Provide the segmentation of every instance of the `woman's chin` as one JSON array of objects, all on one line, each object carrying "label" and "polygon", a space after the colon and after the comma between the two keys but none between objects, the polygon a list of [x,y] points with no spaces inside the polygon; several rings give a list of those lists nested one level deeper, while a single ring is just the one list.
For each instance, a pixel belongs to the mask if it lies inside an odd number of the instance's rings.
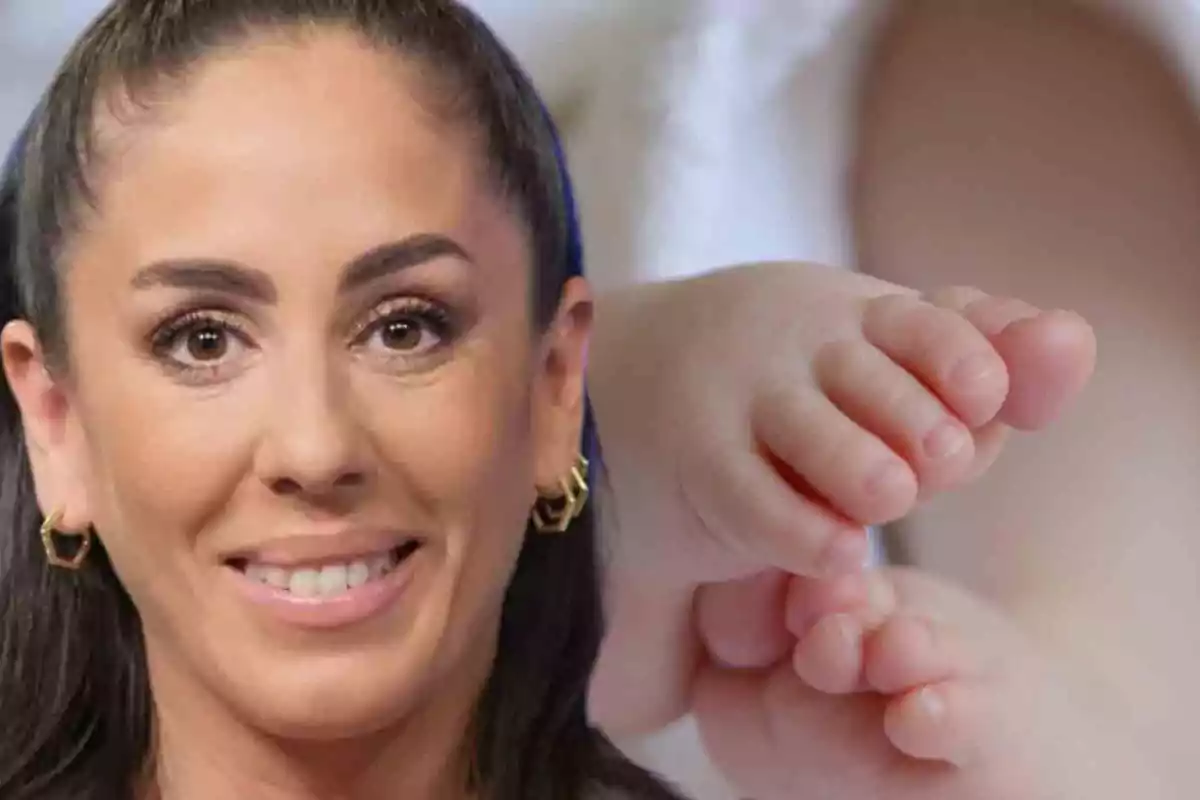
[{"label": "woman's chin", "polygon": [[211,688],[236,717],[268,736],[289,740],[343,740],[400,730],[411,722],[421,729],[449,727],[456,728],[466,725],[487,677],[495,653],[494,646],[482,646],[490,637],[480,636],[473,641],[443,636],[412,635],[383,647],[363,648],[355,652],[295,653],[284,659],[278,651],[247,653],[235,660],[226,652]]},{"label": "woman's chin", "polygon": [[421,698],[429,693],[423,687],[392,672],[392,675],[370,676],[347,674],[344,681],[331,682],[319,679],[308,681],[294,677],[274,683],[247,682],[238,693],[239,714],[265,735],[285,740],[326,741],[366,737],[394,727],[420,712],[423,705]]},{"label": "woman's chin", "polygon": [[[436,653],[409,640],[404,647],[371,652],[314,654],[295,653],[286,659],[279,653],[243,653],[236,659],[227,651],[208,680],[210,695],[229,710],[230,715],[266,735],[282,739],[309,740],[344,739],[370,735],[399,724],[404,719],[418,713],[441,693],[434,691],[434,683],[439,683]],[[160,711],[172,698],[159,696]]]}]

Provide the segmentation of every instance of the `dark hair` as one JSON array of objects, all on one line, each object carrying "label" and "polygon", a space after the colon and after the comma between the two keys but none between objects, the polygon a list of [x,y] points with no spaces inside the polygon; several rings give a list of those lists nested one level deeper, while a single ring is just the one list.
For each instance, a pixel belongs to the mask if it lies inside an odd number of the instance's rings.
[{"label": "dark hair", "polygon": [[[542,329],[551,318],[566,280],[581,270],[580,246],[568,180],[552,123],[518,63],[478,18],[451,0],[120,0],[109,7],[74,46],[5,167],[0,192],[0,325],[22,318],[34,325],[52,363],[65,365],[66,338],[59,284],[60,255],[91,195],[87,181],[96,109],[114,91],[137,103],[165,81],[182,78],[209,50],[267,32],[318,23],[345,27],[379,47],[416,59],[427,68],[445,112],[477,131],[494,181],[528,226],[535,269],[531,283],[535,324]],[[131,800],[151,763],[152,702],[139,617],[98,543],[79,573],[49,568],[37,535],[40,517],[17,406],[6,384],[0,394],[0,752],[0,797],[11,800]],[[677,798],[669,788],[628,760],[586,720],[587,687],[604,631],[594,517],[590,508],[564,536],[542,536],[529,530],[504,604],[498,653],[478,707],[469,745],[474,786],[488,800],[552,800],[581,798],[592,792],[647,800]],[[590,410],[585,421],[585,450],[593,448]]]}]

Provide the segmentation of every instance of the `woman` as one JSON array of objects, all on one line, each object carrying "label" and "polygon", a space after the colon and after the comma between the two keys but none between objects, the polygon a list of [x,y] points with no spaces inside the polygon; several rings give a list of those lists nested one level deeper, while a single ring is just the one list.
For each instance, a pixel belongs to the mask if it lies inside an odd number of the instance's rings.
[{"label": "woman", "polygon": [[3,579],[0,583],[5,730],[0,742],[4,798],[351,797],[672,797],[671,791],[621,757],[586,721],[585,688],[601,635],[591,507],[586,505],[584,365],[592,302],[581,278],[551,127],[522,72],[476,18],[451,3],[229,1],[198,4],[118,2],[82,38],[49,93],[17,166],[15,257],[4,304],[6,368],[13,397],[4,402]]}]

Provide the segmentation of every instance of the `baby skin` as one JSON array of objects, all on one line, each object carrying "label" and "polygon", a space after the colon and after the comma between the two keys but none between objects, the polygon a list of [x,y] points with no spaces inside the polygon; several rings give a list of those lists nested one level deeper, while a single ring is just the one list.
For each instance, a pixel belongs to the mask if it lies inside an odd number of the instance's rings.
[{"label": "baby skin", "polygon": [[[918,571],[885,567],[864,580],[818,581],[775,575],[761,577],[755,590],[781,605],[782,628],[791,638],[775,665],[750,662],[703,666],[697,678],[695,710],[710,756],[743,796],[764,800],[813,797],[829,800],[1102,800],[1135,797],[1168,797],[1152,789],[1155,773],[1139,760],[1134,745],[1080,684],[1061,673],[1008,619],[966,592]],[[738,637],[710,622],[709,651],[737,658]]]},{"label": "baby skin", "polygon": [[[1063,800],[1151,796],[1152,772],[1133,763],[1133,749],[1080,680],[1068,681],[1010,619],[970,593],[917,569],[885,567],[813,578],[770,569],[748,577],[706,585],[697,594],[696,622],[707,656],[695,683],[694,709],[711,755],[739,792],[758,800],[812,797],[826,800]],[[772,461],[800,495],[829,513],[863,524],[885,522],[909,503],[979,476],[997,455],[1008,428],[1037,429],[1053,419],[1086,382],[1094,362],[1094,342],[1086,325],[1069,313],[1040,311],[1020,302],[957,288],[927,296],[883,296],[862,305],[862,338],[842,337],[815,352],[812,376],[823,401],[810,404],[807,419],[777,415],[761,404],[754,424]]]}]

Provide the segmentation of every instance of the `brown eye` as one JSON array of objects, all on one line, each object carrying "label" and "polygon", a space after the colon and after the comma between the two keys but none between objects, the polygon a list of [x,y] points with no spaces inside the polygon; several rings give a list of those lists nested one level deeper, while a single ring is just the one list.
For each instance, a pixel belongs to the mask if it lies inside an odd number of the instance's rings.
[{"label": "brown eye", "polygon": [[227,354],[229,347],[229,332],[217,326],[210,325],[206,327],[200,327],[187,334],[186,347],[189,356],[198,362],[219,360]]},{"label": "brown eye", "polygon": [[450,314],[443,306],[424,299],[411,297],[394,299],[376,308],[354,338],[353,344],[365,352],[372,352],[385,359],[394,358],[405,359],[422,357],[436,353],[453,340],[455,331]]},{"label": "brown eye", "polygon": [[399,351],[410,351],[418,348],[422,343],[423,336],[426,331],[419,321],[407,318],[386,320],[382,325],[380,331],[380,342],[386,348]]},{"label": "brown eye", "polygon": [[205,382],[238,369],[254,348],[246,329],[236,315],[218,310],[201,310],[188,313],[169,321],[153,332],[150,338],[151,351],[156,358],[174,371],[188,375],[202,375]]}]

